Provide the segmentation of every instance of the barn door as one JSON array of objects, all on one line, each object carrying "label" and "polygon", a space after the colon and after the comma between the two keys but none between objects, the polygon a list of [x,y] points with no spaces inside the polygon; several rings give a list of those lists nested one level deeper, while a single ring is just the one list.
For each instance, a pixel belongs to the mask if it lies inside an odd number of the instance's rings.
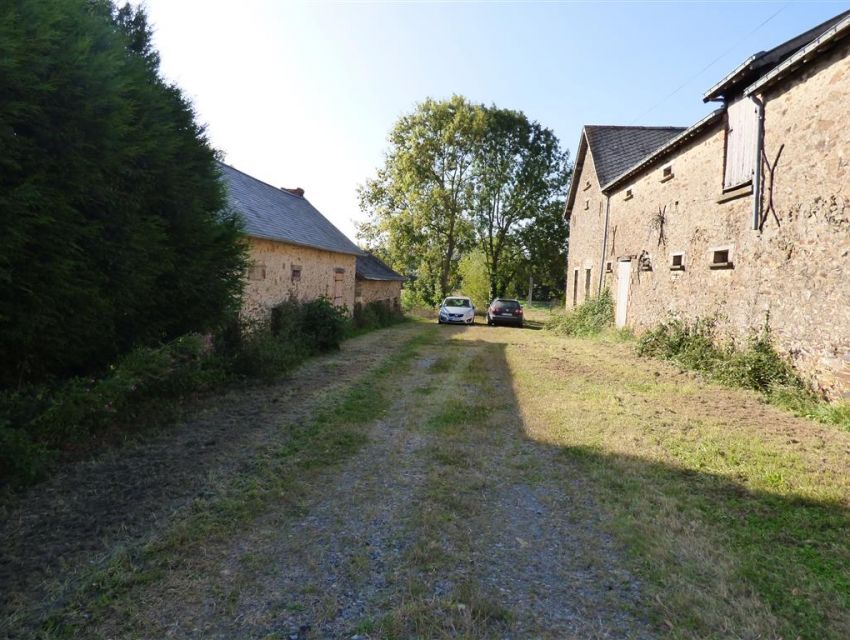
[{"label": "barn door", "polygon": [[631,261],[619,261],[618,266],[617,293],[617,300],[615,316],[616,327],[621,328],[626,325],[626,321],[630,282],[631,266]]},{"label": "barn door", "polygon": [[724,189],[731,189],[748,183],[752,180],[757,160],[755,156],[758,133],[758,112],[755,104],[751,98],[744,98],[731,104],[727,109],[727,126],[724,177]]},{"label": "barn door", "polygon": [[334,276],[334,305],[339,306],[343,306],[343,284],[344,270],[339,269],[335,269]]}]

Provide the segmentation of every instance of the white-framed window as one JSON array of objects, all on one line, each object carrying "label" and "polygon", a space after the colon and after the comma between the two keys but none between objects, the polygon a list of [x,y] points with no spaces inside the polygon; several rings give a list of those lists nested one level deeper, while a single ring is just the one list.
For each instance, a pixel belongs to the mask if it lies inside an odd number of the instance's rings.
[{"label": "white-framed window", "polygon": [[730,245],[714,247],[709,249],[710,263],[709,265],[711,269],[729,269],[734,267],[734,247]]},{"label": "white-framed window", "polygon": [[682,252],[676,252],[671,254],[670,271],[685,271],[685,254]]}]

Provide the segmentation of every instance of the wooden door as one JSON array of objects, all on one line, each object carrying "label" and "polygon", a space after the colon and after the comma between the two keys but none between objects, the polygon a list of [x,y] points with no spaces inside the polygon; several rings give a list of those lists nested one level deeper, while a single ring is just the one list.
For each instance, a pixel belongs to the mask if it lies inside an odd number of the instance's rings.
[{"label": "wooden door", "polygon": [[339,306],[343,306],[343,279],[344,273],[340,273],[337,269],[334,274],[334,305]]}]

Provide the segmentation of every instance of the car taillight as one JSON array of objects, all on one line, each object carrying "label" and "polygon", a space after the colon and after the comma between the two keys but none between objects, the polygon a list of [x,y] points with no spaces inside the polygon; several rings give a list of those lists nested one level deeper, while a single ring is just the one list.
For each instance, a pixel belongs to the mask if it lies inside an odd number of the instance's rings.
[{"label": "car taillight", "polygon": [[515,311],[515,315],[522,315],[523,313],[522,309],[518,309]]}]

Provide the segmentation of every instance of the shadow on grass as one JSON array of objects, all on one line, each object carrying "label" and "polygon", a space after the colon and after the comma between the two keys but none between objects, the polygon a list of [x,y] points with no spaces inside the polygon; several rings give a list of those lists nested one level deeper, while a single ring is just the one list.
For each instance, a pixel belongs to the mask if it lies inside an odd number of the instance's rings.
[{"label": "shadow on grass", "polygon": [[[606,450],[605,440],[597,447],[563,445],[554,447],[557,458],[566,465],[564,477],[580,476],[588,479],[595,502],[609,515],[606,526],[624,546],[635,571],[646,583],[655,603],[651,615],[661,630],[682,638],[737,637],[841,639],[850,637],[850,510],[845,502],[807,499],[778,488],[775,492],[753,490],[746,484],[760,473],[758,455],[739,461],[738,479],[705,471],[695,463],[668,464]],[[552,451],[554,445],[531,438],[528,426],[521,422],[515,436],[532,442],[542,453]],[[506,356],[507,344],[487,341],[498,349],[501,373],[493,370],[492,375],[512,376]],[[574,416],[556,427],[561,436],[569,440],[568,426],[582,417]],[[656,446],[683,445],[664,441],[663,431],[655,431]],[[509,401],[517,408],[520,404],[511,390]],[[615,388],[621,381],[611,378],[610,387]],[[699,438],[686,446],[701,447]]]}]

